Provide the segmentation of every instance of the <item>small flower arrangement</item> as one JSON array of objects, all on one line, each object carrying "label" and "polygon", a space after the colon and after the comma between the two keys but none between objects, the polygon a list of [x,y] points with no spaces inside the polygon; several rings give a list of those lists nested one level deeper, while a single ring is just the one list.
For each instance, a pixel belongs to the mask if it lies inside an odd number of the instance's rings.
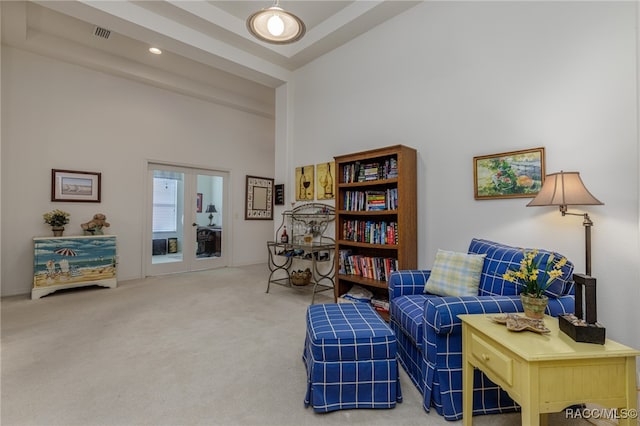
[{"label": "small flower arrangement", "polygon": [[[542,274],[540,269],[542,258],[535,262],[535,259],[540,252],[537,250],[532,250],[528,252],[523,250],[524,256],[520,263],[519,269],[515,270],[510,270],[503,274],[503,278],[508,281],[515,283],[523,287],[522,294],[537,298],[542,298],[544,292],[556,278],[560,277],[563,273],[561,269],[567,262],[567,258],[558,256],[554,253],[551,253],[548,258]],[[548,276],[546,282],[539,283],[539,276]]]},{"label": "small flower arrangement", "polygon": [[54,227],[61,227],[68,223],[70,219],[70,213],[57,209],[52,211],[44,214],[43,215],[44,222]]}]

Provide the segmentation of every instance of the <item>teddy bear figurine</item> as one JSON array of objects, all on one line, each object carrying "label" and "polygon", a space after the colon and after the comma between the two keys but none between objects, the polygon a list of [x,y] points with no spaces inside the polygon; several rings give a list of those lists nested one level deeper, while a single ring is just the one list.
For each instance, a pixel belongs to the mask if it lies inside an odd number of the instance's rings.
[{"label": "teddy bear figurine", "polygon": [[110,225],[106,220],[106,216],[101,213],[96,213],[93,217],[93,219],[86,223],[81,224],[81,228],[83,229],[85,235],[103,235],[103,227],[109,227]]}]

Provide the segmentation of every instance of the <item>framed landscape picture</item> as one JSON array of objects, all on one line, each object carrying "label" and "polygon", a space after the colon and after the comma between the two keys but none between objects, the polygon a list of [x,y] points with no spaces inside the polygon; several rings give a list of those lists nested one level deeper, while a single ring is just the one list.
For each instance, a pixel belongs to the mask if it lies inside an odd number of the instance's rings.
[{"label": "framed landscape picture", "polygon": [[51,201],[80,202],[101,202],[101,173],[92,172],[52,169],[51,182]]},{"label": "framed landscape picture", "polygon": [[522,198],[526,197],[533,198],[539,191],[544,181],[545,172],[544,147],[474,157],[474,199]]}]

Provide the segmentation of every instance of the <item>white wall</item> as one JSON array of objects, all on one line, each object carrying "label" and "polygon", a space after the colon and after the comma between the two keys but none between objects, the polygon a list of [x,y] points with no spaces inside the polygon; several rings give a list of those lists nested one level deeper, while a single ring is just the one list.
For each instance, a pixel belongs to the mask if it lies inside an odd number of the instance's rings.
[{"label": "white wall", "polygon": [[[2,51],[3,51],[1,42],[2,36],[1,25],[2,19],[2,8],[0,8],[0,82],[2,79]],[[2,215],[3,207],[2,198],[0,195],[0,260],[2,259],[2,246],[1,242],[3,239],[1,222],[2,224]],[[2,144],[3,132],[0,131],[0,167],[2,164]],[[2,112],[3,106],[1,102],[0,103],[0,130],[3,129],[2,122],[3,113]],[[1,194],[2,183],[2,179],[1,166],[0,168],[0,194]],[[0,100],[2,99],[2,84],[0,84]],[[0,295],[1,293],[1,272],[0,270]],[[2,266],[0,261],[0,268]]]},{"label": "white wall", "polygon": [[[640,336],[635,325],[640,324],[638,158],[636,67],[636,4],[632,2],[425,2],[297,71],[289,89],[293,99],[288,108],[296,112],[290,137],[294,148],[291,167],[322,162],[336,155],[399,143],[418,148],[419,267],[430,267],[437,248],[465,251],[472,237],[482,237],[516,245],[558,250],[575,262],[577,272],[584,272],[584,230],[581,217],[561,216],[556,208],[525,208],[528,199],[474,201],[472,164],[474,156],[545,146],[547,172],[579,171],[586,185],[605,205],[570,210],[589,213],[594,222],[592,272],[598,280],[598,316],[610,337],[640,348]],[[276,156],[290,147],[287,139],[277,139]]]},{"label": "white wall", "polygon": [[[71,212],[71,222],[67,227],[69,235],[80,234],[80,226],[98,212],[105,213],[111,225],[109,233],[118,235],[119,280],[139,278],[142,273],[143,215],[147,159],[229,171],[231,176],[230,233],[233,237],[231,260],[233,265],[263,263],[265,259],[264,241],[272,238],[272,221],[244,221],[245,174],[273,177],[275,124],[273,120],[66,63],[3,45],[2,52],[2,209],[1,218],[2,250],[1,267],[3,296],[30,292],[32,265],[32,237],[49,235],[51,231],[42,221],[42,214],[56,207]],[[102,172],[102,203],[50,203],[50,174],[52,168]]]}]

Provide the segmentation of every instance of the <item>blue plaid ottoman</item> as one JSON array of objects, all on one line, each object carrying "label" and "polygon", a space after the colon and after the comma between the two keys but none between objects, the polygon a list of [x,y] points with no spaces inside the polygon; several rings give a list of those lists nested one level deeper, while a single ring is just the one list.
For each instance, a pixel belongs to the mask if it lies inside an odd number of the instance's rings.
[{"label": "blue plaid ottoman", "polygon": [[380,317],[370,305],[365,303],[343,303],[341,304],[322,304],[310,305],[307,312],[307,331],[304,350],[302,358],[306,365],[308,386],[305,401],[305,407],[311,405],[316,412],[328,412],[341,409],[362,408],[392,408],[402,399],[396,355],[397,349],[396,337],[390,328]]}]

